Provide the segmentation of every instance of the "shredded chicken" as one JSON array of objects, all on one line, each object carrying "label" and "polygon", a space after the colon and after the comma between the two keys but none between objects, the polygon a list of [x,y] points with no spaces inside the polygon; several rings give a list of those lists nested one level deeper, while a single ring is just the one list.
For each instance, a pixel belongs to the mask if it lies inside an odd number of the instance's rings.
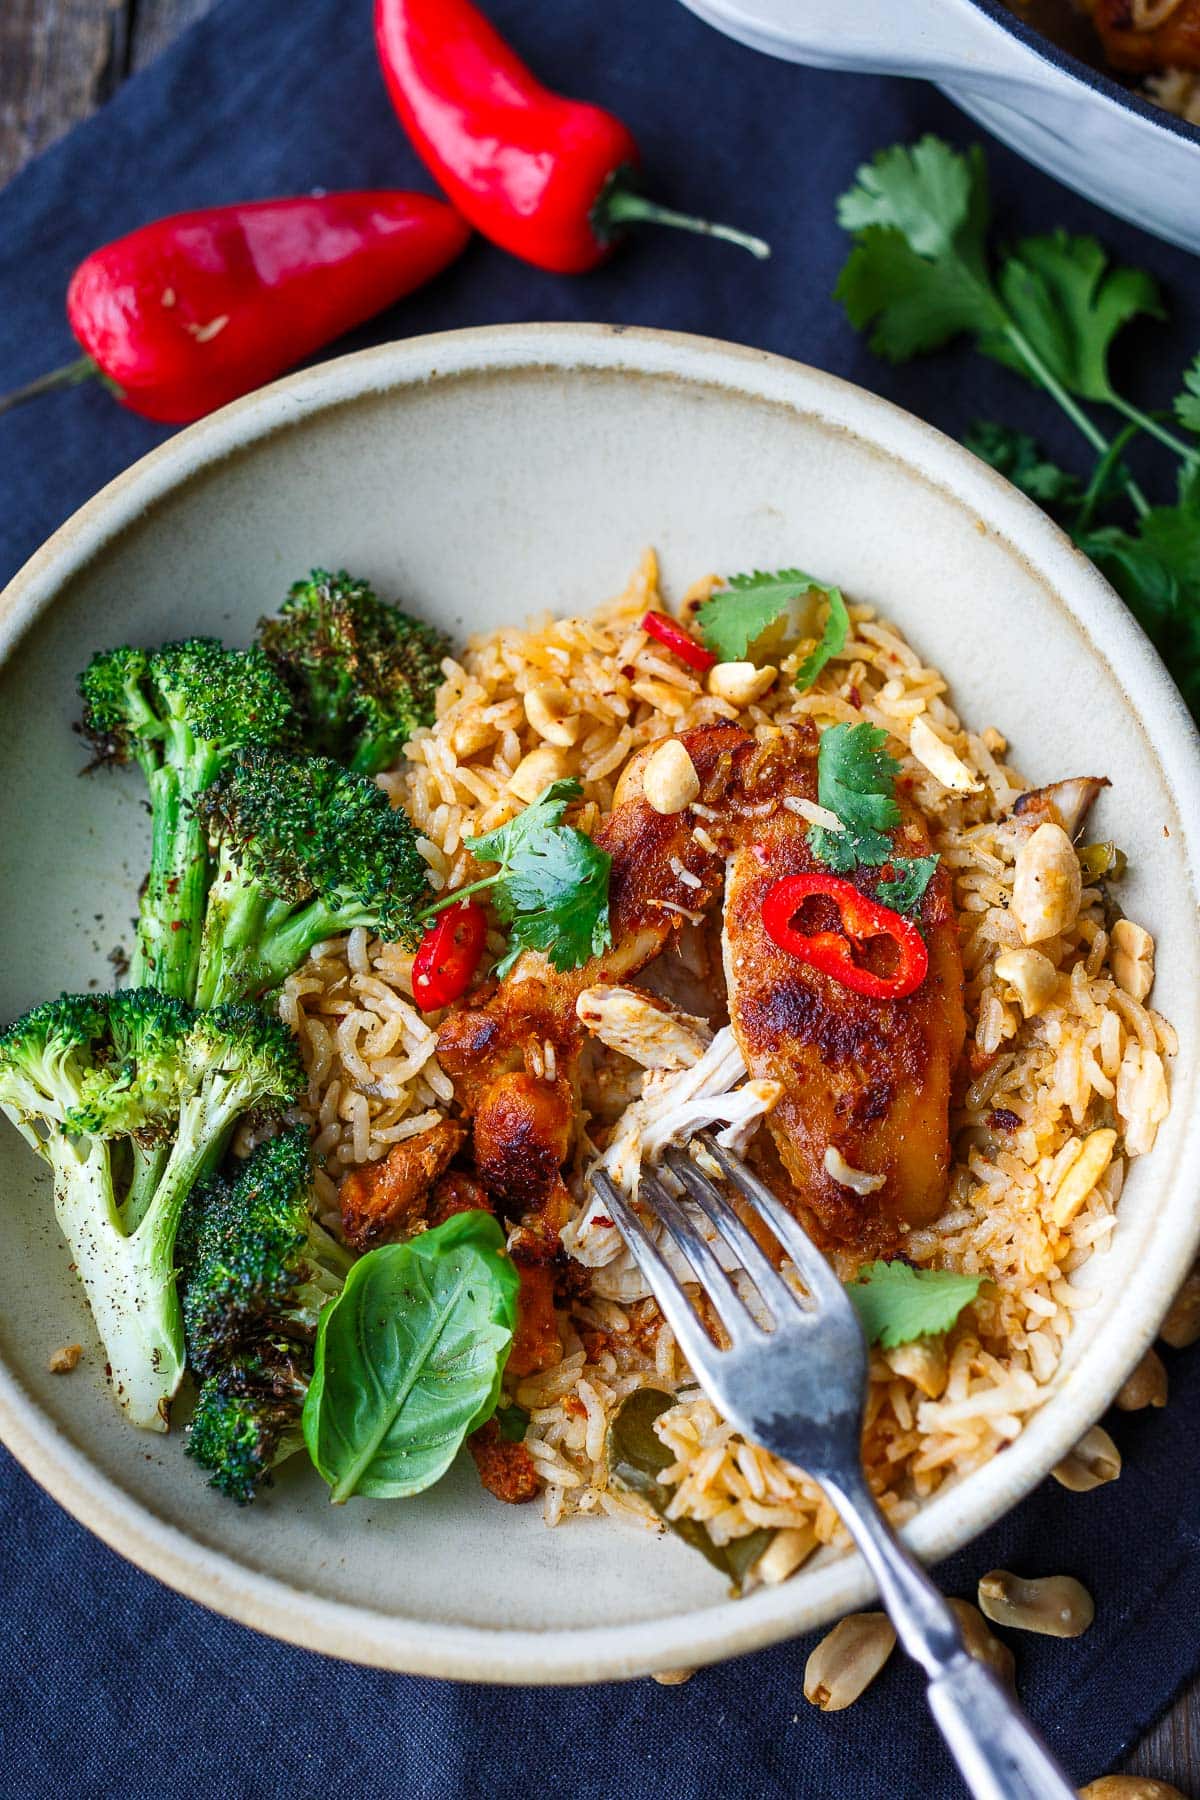
[{"label": "shredded chicken", "polygon": [[406,1238],[425,1217],[430,1191],[466,1139],[463,1126],[444,1118],[429,1129],[396,1143],[383,1159],[352,1170],[343,1178],[338,1196],[344,1238],[354,1249],[365,1250],[375,1243]]},{"label": "shredded chicken", "polygon": [[680,1012],[658,998],[627,987],[597,985],[582,992],[575,1003],[577,1016],[586,1029],[604,1044],[651,1070],[681,1069],[696,1064],[712,1040],[712,1031],[706,1020]]}]

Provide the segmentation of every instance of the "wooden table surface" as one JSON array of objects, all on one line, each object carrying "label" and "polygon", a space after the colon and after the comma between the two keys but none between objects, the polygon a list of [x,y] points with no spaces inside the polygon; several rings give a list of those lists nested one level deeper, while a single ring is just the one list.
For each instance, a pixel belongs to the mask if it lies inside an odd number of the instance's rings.
[{"label": "wooden table surface", "polygon": [[[215,0],[0,0],[0,185],[20,166],[110,97],[123,80],[149,63],[179,32],[210,9]],[[1144,1740],[1125,1767],[1176,1784],[1192,1800],[1200,1800],[1200,1681]]]}]

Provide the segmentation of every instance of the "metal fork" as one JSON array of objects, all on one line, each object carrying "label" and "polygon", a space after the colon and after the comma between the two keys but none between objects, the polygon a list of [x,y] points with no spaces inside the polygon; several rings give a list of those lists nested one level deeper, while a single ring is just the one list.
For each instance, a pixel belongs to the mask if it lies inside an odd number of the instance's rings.
[{"label": "metal fork", "polygon": [[689,1264],[729,1337],[729,1349],[717,1349],[649,1231],[606,1173],[597,1169],[590,1178],[657,1300],[695,1377],[725,1418],[748,1438],[800,1467],[824,1488],[864,1557],[905,1649],[926,1672],[930,1709],[975,1800],[1074,1800],[1075,1791],[1028,1720],[986,1666],[969,1655],[954,1615],[939,1591],[893,1533],[869,1490],[861,1462],[860,1437],[867,1384],[868,1350],[855,1312],[838,1278],[797,1221],[744,1163],[703,1130],[694,1137],[790,1257],[810,1297],[807,1305],[787,1284],[719,1188],[682,1149],[667,1150],[664,1161],[753,1282],[773,1328],[757,1323],[695,1221],[653,1174],[643,1171],[640,1187],[669,1239]]}]

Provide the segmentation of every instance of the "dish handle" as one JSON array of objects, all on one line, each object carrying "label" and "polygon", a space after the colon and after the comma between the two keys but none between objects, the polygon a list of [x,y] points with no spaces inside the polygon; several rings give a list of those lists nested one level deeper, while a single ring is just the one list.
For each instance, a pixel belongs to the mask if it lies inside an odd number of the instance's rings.
[{"label": "dish handle", "polygon": [[815,67],[971,82],[976,88],[1011,82],[1014,75],[1036,80],[1037,57],[971,0],[908,0],[901,6],[894,0],[682,0],[696,15],[743,43],[777,57]]}]

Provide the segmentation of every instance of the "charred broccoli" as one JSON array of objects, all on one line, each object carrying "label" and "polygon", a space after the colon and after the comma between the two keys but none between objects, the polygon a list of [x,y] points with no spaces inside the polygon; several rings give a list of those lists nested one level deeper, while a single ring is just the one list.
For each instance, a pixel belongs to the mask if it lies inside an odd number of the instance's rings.
[{"label": "charred broccoli", "polygon": [[211,638],[192,638],[149,651],[123,647],[97,654],[79,680],[84,707],[82,726],[101,761],[137,761],[148,783],[152,818],[151,868],[142,896],[130,981],[191,1001],[200,952],[200,932],[211,869],[204,829],[192,804],[220,772],[234,749],[248,745],[278,745],[293,738],[297,719],[287,690],[261,650],[230,650]]},{"label": "charred broccoli", "polygon": [[196,991],[198,1004],[211,1005],[228,998],[259,995],[280,984],[321,940],[363,925],[389,939],[415,947],[420,941],[419,903],[433,899],[408,815],[392,806],[376,782],[323,757],[294,757],[248,749],[234,756],[220,779],[199,798],[197,813],[218,845],[218,859],[204,924]]},{"label": "charred broccoli", "polygon": [[312,1219],[308,1132],[299,1126],[262,1145],[231,1180],[217,1176],[194,1191],[182,1228],[180,1256],[184,1321],[189,1363],[202,1383],[187,1440],[187,1452],[209,1472],[213,1487],[242,1503],[251,1500],[277,1464],[304,1446],[299,1419],[313,1368],[313,1342],[321,1307],[341,1290],[352,1262],[351,1254]]},{"label": "charred broccoli", "polygon": [[440,663],[449,652],[449,640],[434,628],[379,600],[368,583],[318,569],[292,587],[277,616],[259,621],[260,644],[292,691],[304,720],[306,748],[345,764],[358,774],[373,775],[392,764],[417,727],[433,725],[436,692],[443,679]]},{"label": "charred broccoli", "polygon": [[[295,1043],[283,1024],[248,1005],[227,1005],[202,1014],[148,987],[106,996],[68,996],[36,1008],[0,1034],[0,1107],[53,1170],[55,1212],[83,1283],[108,1360],[114,1393],[133,1424],[166,1430],[168,1407],[184,1370],[184,1337],[174,1269],[174,1247],[180,1216],[190,1190],[240,1114],[255,1109],[282,1109],[299,1095],[304,1078]],[[142,1194],[135,1209],[121,1203],[120,1150],[121,1140],[162,1146],[164,1156],[154,1188]]]}]

